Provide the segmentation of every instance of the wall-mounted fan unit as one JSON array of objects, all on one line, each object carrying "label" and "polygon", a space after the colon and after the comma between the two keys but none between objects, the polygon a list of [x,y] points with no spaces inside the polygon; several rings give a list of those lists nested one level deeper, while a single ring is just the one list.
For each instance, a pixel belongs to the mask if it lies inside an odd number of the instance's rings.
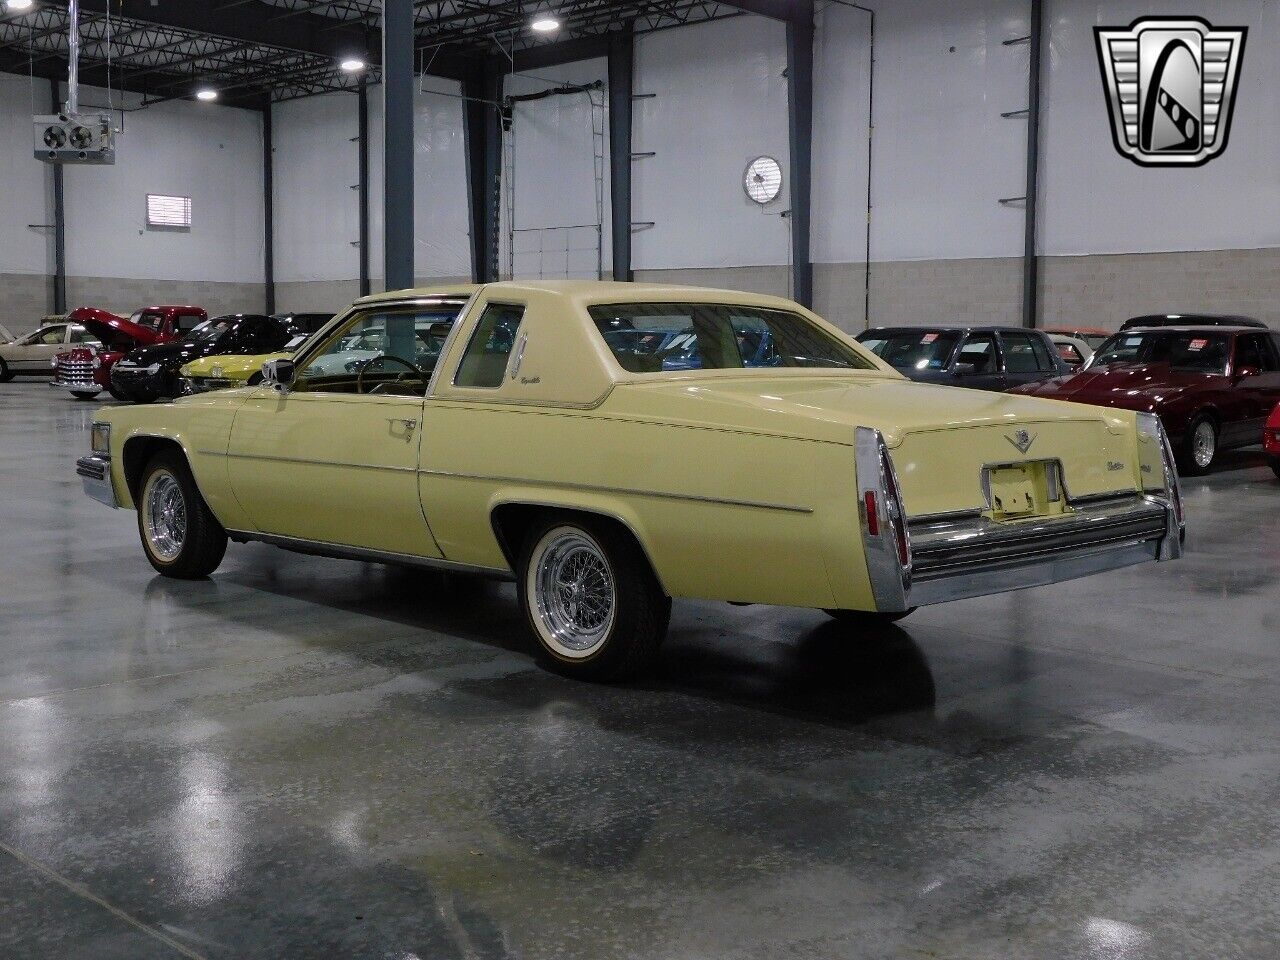
[{"label": "wall-mounted fan unit", "polygon": [[769,156],[760,156],[750,162],[745,169],[743,180],[744,191],[751,200],[760,205],[768,204],[777,198],[780,192],[782,183],[782,171],[777,160]]}]

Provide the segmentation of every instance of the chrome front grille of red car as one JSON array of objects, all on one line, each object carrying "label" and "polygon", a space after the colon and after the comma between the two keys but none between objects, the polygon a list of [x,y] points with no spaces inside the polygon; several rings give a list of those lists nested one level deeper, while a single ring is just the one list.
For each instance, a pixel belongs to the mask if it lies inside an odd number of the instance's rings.
[{"label": "chrome front grille of red car", "polygon": [[94,368],[92,360],[67,360],[59,358],[56,366],[55,383],[68,386],[86,386],[95,385],[94,376]]}]

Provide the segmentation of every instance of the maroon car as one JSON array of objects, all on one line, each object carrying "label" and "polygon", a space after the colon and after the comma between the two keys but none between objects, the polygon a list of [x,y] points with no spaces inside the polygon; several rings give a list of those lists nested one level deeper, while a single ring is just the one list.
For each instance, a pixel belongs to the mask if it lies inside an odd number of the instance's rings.
[{"label": "maroon car", "polygon": [[1219,450],[1257,444],[1267,416],[1280,400],[1280,334],[1254,327],[1165,327],[1120,331],[1102,344],[1082,371],[1009,391],[1098,405],[1158,413],[1186,474],[1198,475],[1209,471]]}]

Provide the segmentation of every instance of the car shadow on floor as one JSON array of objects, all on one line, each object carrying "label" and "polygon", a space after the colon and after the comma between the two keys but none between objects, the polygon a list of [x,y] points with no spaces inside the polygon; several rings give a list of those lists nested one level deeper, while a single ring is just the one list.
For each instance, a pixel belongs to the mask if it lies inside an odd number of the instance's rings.
[{"label": "car shadow on floor", "polygon": [[[850,626],[825,619],[796,629],[794,616],[784,614],[779,624],[768,606],[750,620],[728,613],[720,621],[717,604],[688,604],[696,612],[717,618],[709,624],[706,616],[684,616],[678,600],[672,629],[654,667],[624,687],[630,690],[681,694],[701,701],[730,704],[835,725],[859,724],[885,715],[932,709],[936,696],[934,678],[926,657],[905,631],[894,625]],[[405,644],[430,644],[433,635],[482,644],[530,660],[530,683],[521,682],[508,692],[528,708],[549,700],[577,699],[573,692],[598,691],[602,687],[566,679],[536,667],[532,656],[533,646],[511,586],[475,578],[364,564],[357,578],[343,578],[341,588],[328,576],[306,577],[273,562],[218,576],[221,580],[362,617],[386,621],[424,633],[396,645],[395,661],[404,669],[414,670],[414,659],[403,657]],[[381,644],[314,636],[300,627],[295,638],[373,662],[383,662],[393,655]],[[228,604],[226,615],[255,622],[251,604]],[[173,594],[178,602],[195,603],[195,595],[185,590]],[[345,563],[307,558],[306,565]]]}]

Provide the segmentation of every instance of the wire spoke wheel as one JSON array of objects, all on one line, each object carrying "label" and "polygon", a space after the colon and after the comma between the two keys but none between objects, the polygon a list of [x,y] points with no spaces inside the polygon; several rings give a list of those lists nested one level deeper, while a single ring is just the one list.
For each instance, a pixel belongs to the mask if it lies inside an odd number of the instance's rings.
[{"label": "wire spoke wheel", "polygon": [[175,476],[167,470],[157,470],[150,476],[143,498],[143,526],[149,547],[157,559],[167,563],[176,560],[181,552],[187,536],[187,505],[181,486]]},{"label": "wire spoke wheel", "polygon": [[611,567],[599,545],[581,530],[565,527],[556,531],[541,544],[534,568],[534,593],[537,614],[546,642],[561,656],[576,659],[588,656],[606,640],[614,621],[617,601],[617,592]]}]

